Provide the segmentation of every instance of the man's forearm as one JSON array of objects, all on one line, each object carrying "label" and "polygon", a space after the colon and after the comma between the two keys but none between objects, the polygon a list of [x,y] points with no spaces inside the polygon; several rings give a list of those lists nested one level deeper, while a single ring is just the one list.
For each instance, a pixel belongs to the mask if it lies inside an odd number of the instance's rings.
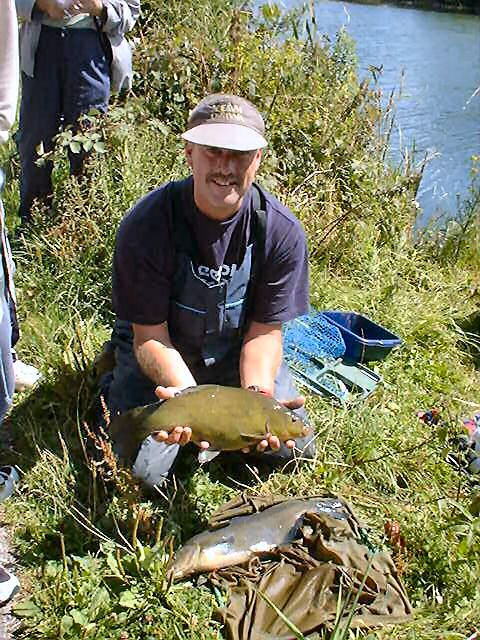
[{"label": "man's forearm", "polygon": [[240,371],[241,385],[245,388],[253,385],[257,386],[273,395],[275,377],[282,360],[282,340],[280,327],[276,325],[269,328],[265,325],[253,323],[245,337],[240,356]]},{"label": "man's forearm", "polygon": [[155,384],[167,387],[171,386],[184,388],[195,385],[196,383],[189,369],[180,354],[173,346],[164,344],[153,338],[140,342],[134,341],[134,352],[140,367],[145,375],[151,379]]}]

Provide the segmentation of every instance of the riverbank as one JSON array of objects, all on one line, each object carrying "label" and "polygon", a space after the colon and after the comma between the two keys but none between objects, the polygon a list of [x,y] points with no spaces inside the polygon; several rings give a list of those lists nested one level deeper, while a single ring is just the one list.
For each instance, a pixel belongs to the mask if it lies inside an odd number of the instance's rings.
[{"label": "riverbank", "polygon": [[[383,93],[383,105],[387,104],[390,96],[395,95],[393,110],[395,114],[388,154],[389,162],[400,163],[407,155],[411,164],[420,164],[428,157],[417,199],[422,210],[419,214],[419,224],[441,217],[455,217],[459,202],[468,195],[472,156],[478,155],[480,100],[477,90],[480,73],[480,16],[411,9],[390,4],[371,5],[325,0],[316,7],[317,27],[333,38],[342,25],[355,41],[360,76],[377,77],[377,89]],[[290,6],[296,6],[295,0],[291,0]],[[457,51],[457,57],[451,55],[451,51]]]},{"label": "riverbank", "polygon": [[389,0],[386,2],[383,0],[348,0],[358,4],[374,5],[389,4],[402,7],[456,13],[480,15],[480,5],[477,0]]},{"label": "riverbank", "polygon": [[[67,161],[59,148],[55,156],[56,193],[53,212],[37,209],[34,224],[13,242],[22,332],[18,355],[41,369],[45,378],[34,391],[17,396],[10,420],[15,447],[4,451],[4,460],[18,465],[23,475],[17,492],[5,505],[5,519],[13,526],[16,554],[22,567],[22,602],[14,608],[23,625],[16,637],[22,640],[94,638],[98,640],[219,640],[225,636],[213,613],[225,596],[196,581],[169,585],[164,573],[171,549],[202,529],[213,510],[246,487],[255,494],[311,495],[326,489],[344,497],[367,525],[372,542],[393,556],[416,612],[408,625],[370,631],[369,639],[387,640],[466,638],[473,634],[480,618],[480,539],[472,486],[445,459],[453,436],[462,432],[462,418],[480,409],[478,394],[480,379],[474,342],[461,323],[480,306],[480,213],[473,202],[463,219],[440,233],[440,240],[411,238],[417,209],[414,198],[415,176],[409,169],[385,167],[386,139],[377,136],[389,124],[376,87],[357,83],[354,45],[343,33],[328,50],[316,40],[314,26],[304,32],[304,16],[285,16],[273,5],[265,6],[259,20],[221,0],[198,0],[193,7],[152,0],[136,33],[134,96],[113,105],[105,121],[94,117],[81,145],[98,135],[107,152],[91,157],[88,179],[78,183],[67,175]],[[403,347],[375,367],[384,382],[366,402],[344,407],[307,392],[307,408],[318,434],[318,453],[313,463],[260,477],[248,467],[199,466],[187,451],[174,481],[152,497],[134,482],[128,470],[118,469],[107,445],[91,436],[98,417],[93,361],[111,330],[110,278],[113,244],[120,219],[135,201],[159,183],[187,174],[180,133],[191,107],[208,91],[240,92],[256,103],[266,116],[269,144],[258,180],[296,212],[307,232],[310,251],[311,301],[317,308],[353,310],[366,314],[403,338]],[[15,224],[17,165],[6,153],[1,162],[9,166],[11,179],[4,195],[11,229]],[[444,420],[437,428],[418,421],[417,410],[437,407]],[[383,534],[389,523],[398,523],[405,546]]]}]

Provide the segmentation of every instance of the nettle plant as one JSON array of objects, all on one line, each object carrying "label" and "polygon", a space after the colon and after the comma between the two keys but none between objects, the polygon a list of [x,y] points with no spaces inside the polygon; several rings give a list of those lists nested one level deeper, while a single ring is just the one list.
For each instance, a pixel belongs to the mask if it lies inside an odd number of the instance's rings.
[{"label": "nettle plant", "polygon": [[78,129],[74,129],[72,125],[69,125],[60,131],[53,139],[53,148],[46,151],[42,140],[36,149],[38,156],[36,164],[42,166],[51,161],[56,166],[65,159],[68,153],[79,154],[87,154],[91,153],[104,154],[106,150],[105,141],[104,114],[97,109],[92,109],[87,113],[81,115],[78,122]]}]

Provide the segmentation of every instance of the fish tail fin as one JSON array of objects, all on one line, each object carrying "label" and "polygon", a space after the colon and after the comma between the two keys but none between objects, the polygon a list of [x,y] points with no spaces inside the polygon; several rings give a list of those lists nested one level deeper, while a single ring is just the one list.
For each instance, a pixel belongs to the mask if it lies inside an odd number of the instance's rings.
[{"label": "fish tail fin", "polygon": [[139,446],[143,441],[153,430],[145,426],[144,418],[148,416],[151,411],[149,406],[131,410],[113,417],[108,429],[108,434],[114,445],[114,449],[120,457],[127,460],[133,457],[138,450]]},{"label": "fish tail fin", "polygon": [[110,438],[114,440],[117,439],[118,435],[123,432],[126,428],[126,421],[130,422],[125,414],[119,414],[111,417],[110,423],[108,427],[108,431]]}]

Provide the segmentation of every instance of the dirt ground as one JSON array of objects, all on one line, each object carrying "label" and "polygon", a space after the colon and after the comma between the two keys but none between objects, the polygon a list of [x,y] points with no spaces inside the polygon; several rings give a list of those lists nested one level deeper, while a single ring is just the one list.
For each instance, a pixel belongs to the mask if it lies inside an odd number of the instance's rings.
[{"label": "dirt ground", "polygon": [[[20,593],[16,593],[18,594],[12,599],[0,607],[0,640],[12,640],[14,631],[19,627],[20,623],[11,613],[12,607],[16,599],[20,597]],[[11,551],[11,542],[9,529],[5,525],[3,521],[3,514],[0,509],[0,563],[10,572],[16,572],[16,561]]]}]

